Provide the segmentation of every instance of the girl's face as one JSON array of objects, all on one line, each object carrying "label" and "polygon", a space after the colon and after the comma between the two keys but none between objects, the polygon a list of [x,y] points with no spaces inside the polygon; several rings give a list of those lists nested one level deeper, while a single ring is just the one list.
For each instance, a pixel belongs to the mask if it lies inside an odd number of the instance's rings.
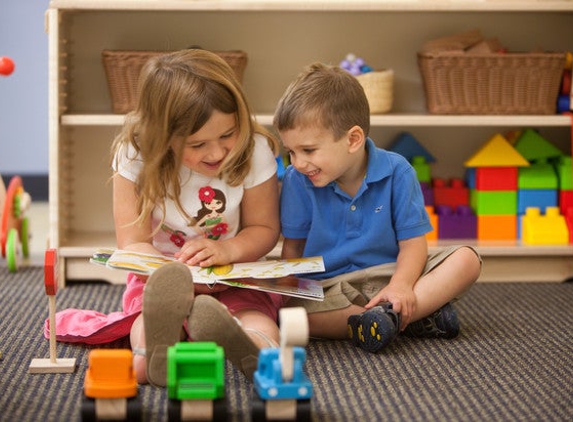
[{"label": "girl's face", "polygon": [[188,168],[207,177],[216,177],[223,162],[227,155],[233,148],[238,139],[239,131],[234,113],[226,114],[214,109],[211,116],[204,126],[195,133],[183,138],[184,145],[183,150],[182,163]]},{"label": "girl's face", "polygon": [[325,129],[316,127],[305,127],[284,131],[280,133],[283,144],[289,154],[291,163],[297,171],[307,176],[314,186],[323,187],[334,181],[340,182],[344,179],[349,168],[353,165],[346,135],[339,140],[335,140],[331,132]]}]

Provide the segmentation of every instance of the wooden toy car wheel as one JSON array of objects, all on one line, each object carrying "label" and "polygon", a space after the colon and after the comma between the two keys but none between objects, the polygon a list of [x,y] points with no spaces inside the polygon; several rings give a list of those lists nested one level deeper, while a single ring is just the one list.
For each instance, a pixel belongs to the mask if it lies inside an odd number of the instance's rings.
[{"label": "wooden toy car wheel", "polygon": [[28,258],[30,253],[29,246],[30,237],[29,228],[29,219],[26,217],[24,217],[21,222],[20,233],[20,241],[22,248],[22,254],[24,258]]},{"label": "wooden toy car wheel", "polygon": [[11,229],[8,233],[5,246],[6,256],[8,268],[10,272],[16,272],[18,268],[18,247],[19,243],[18,238],[18,233],[16,229]]},{"label": "wooden toy car wheel", "polygon": [[[204,419],[192,418],[187,419],[182,416],[182,401],[175,399],[169,399],[168,404],[168,420],[171,422],[179,422],[189,420],[202,420]],[[213,410],[212,421],[225,421],[229,420],[228,407],[227,401],[224,397],[213,401]],[[188,401],[192,404],[192,400]]]},{"label": "wooden toy car wheel", "polygon": [[[140,397],[133,397],[126,399],[127,409],[127,415],[124,421],[134,422],[138,422],[142,420],[142,405]],[[100,420],[96,413],[96,399],[84,397],[82,401],[81,414],[81,418],[82,422],[95,422]]]},{"label": "wooden toy car wheel", "polygon": [[[261,399],[257,394],[253,394],[251,405],[251,418],[252,422],[264,422],[276,420],[287,420],[282,418],[267,418],[267,405],[268,401]],[[311,400],[297,400],[296,405],[296,414],[295,421],[310,422],[311,420]]]}]

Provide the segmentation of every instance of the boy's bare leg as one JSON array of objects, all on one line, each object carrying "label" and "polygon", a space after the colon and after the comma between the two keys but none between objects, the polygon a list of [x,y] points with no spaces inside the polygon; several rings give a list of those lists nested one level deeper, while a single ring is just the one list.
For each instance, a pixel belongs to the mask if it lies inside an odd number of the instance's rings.
[{"label": "boy's bare leg", "polygon": [[466,247],[462,247],[454,252],[439,265],[430,272],[419,279],[414,287],[414,291],[416,298],[416,306],[410,322],[416,321],[429,315],[462,294],[472,286],[479,276],[481,269],[481,265],[478,257],[472,249]]}]

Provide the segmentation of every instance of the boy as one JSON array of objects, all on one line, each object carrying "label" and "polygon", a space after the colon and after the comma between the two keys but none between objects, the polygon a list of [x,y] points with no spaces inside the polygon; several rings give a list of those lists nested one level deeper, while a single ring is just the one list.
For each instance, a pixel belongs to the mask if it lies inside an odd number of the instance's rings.
[{"label": "boy", "polygon": [[281,189],[281,224],[284,237],[282,256],[286,258],[320,255],[325,259],[326,272],[316,276],[324,280],[325,302],[314,302],[292,299],[287,306],[304,306],[308,311],[310,336],[333,339],[350,337],[355,345],[374,353],[380,351],[401,331],[413,336],[452,338],[460,331],[456,313],[450,302],[470,288],[480,274],[481,260],[475,251],[468,247],[451,247],[429,258],[425,234],[432,230],[424,205],[421,189],[413,167],[400,155],[377,148],[369,137],[370,115],[367,99],[359,82],[343,69],[316,63],[307,68],[288,88],[279,102],[273,121],[292,163],[286,171]]}]

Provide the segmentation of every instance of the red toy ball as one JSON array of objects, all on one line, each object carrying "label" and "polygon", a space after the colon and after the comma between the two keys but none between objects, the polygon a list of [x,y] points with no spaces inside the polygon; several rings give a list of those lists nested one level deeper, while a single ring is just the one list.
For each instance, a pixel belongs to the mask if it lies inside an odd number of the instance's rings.
[{"label": "red toy ball", "polygon": [[4,56],[0,56],[0,75],[7,76],[11,74],[14,70],[15,66],[14,62],[11,58]]}]

